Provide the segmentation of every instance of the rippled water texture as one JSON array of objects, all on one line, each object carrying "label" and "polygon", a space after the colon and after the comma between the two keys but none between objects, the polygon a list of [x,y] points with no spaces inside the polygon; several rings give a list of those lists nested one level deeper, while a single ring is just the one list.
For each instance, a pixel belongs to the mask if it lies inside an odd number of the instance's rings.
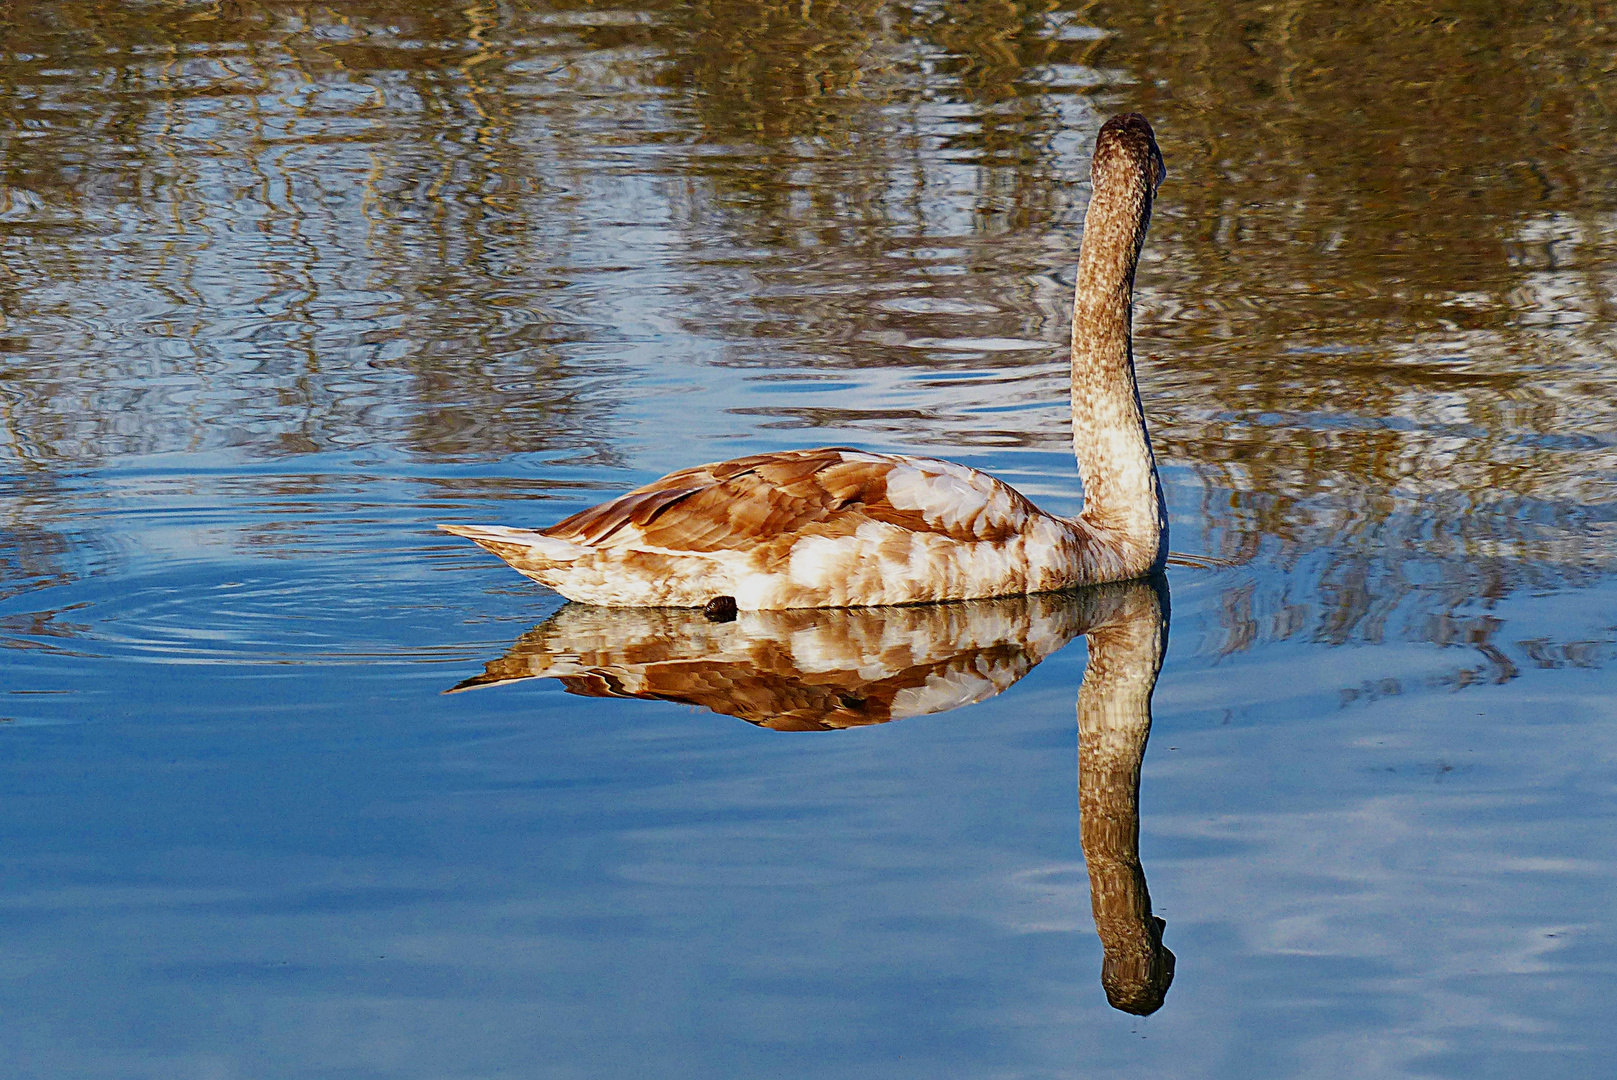
[{"label": "rippled water texture", "polygon": [[[8,1077],[1492,1077],[1605,1075],[1617,1050],[1617,736],[1617,15],[1607,4],[1222,4],[917,0],[297,3],[0,2],[0,1018]],[[1092,143],[1104,117],[1130,107],[1152,118],[1169,167],[1137,285],[1136,358],[1172,513],[1171,621],[1152,590],[919,614],[724,624],[597,619],[431,527],[441,520],[543,524],[674,467],[764,449],[840,444],[941,455],[996,472],[1057,513],[1081,505],[1067,438],[1065,330]]]}]

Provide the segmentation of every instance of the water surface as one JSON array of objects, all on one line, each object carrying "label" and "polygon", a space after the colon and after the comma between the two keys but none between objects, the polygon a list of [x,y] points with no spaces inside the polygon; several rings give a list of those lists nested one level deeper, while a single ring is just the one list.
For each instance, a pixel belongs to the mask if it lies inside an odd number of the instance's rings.
[{"label": "water surface", "polygon": [[[0,1022],[16,1076],[1005,1076],[1599,1076],[1617,1049],[1613,700],[1617,684],[1617,22],[1599,5],[1379,7],[1022,2],[141,3],[74,0],[0,8],[0,718]],[[1149,735],[1104,744],[1101,790],[1124,790],[1139,768],[1137,857],[1174,974],[1149,1018],[1112,1008],[1120,926],[1090,892],[1097,867],[1128,865],[1126,811],[1097,859],[1080,805],[1078,697],[1088,651],[1076,613],[1043,637],[1000,637],[938,661],[971,706],[779,732],[674,701],[573,694],[550,678],[444,695],[575,616],[477,549],[431,530],[437,520],[544,524],[674,467],[766,449],[842,444],[946,456],[999,474],[1057,513],[1081,506],[1065,420],[1065,326],[1095,130],[1125,107],[1150,116],[1169,163],[1137,288],[1136,355],[1180,553]],[[830,697],[843,716],[882,699]]]}]

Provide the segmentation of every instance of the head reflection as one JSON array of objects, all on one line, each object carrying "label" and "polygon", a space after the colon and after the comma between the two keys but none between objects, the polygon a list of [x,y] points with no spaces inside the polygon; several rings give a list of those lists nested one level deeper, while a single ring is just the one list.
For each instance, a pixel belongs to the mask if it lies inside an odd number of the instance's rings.
[{"label": "head reflection", "polygon": [[1076,592],[906,607],[741,612],[732,622],[714,622],[695,609],[613,609],[571,604],[518,639],[504,657],[486,664],[484,673],[457,684],[450,692],[534,678],[556,678],[573,694],[601,697],[630,697],[692,704],[780,731],[834,730],[947,711],[993,697],[1080,634],[1088,635],[1089,657],[1078,699],[1081,840],[1088,869],[1095,922],[1105,953],[1101,980],[1113,1007],[1143,1016],[1161,1007],[1174,972],[1174,955],[1161,942],[1164,921],[1154,917],[1138,853],[1140,769],[1151,724],[1150,703],[1167,641],[1168,595],[1164,579],[1109,584]]}]

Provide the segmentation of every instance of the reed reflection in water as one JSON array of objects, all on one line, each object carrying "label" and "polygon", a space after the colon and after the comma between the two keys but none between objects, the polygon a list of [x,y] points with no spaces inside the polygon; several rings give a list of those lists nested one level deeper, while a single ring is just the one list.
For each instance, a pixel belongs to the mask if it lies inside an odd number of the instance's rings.
[{"label": "reed reflection in water", "polygon": [[1163,920],[1154,916],[1139,853],[1139,776],[1151,727],[1151,699],[1166,650],[1169,620],[1167,581],[1160,577],[1060,593],[904,607],[746,611],[732,621],[711,621],[696,609],[610,608],[570,604],[517,640],[507,654],[449,690],[456,692],[538,678],[556,678],[572,694],[593,697],[639,698],[695,705],[777,731],[830,731],[943,712],[991,699],[1082,633],[1090,652],[1078,695],[1080,822],[1095,924],[1105,951],[1102,980],[1109,1002],[1119,1010],[1146,1016],[1161,1007],[1174,974],[1175,955],[1162,944]]}]

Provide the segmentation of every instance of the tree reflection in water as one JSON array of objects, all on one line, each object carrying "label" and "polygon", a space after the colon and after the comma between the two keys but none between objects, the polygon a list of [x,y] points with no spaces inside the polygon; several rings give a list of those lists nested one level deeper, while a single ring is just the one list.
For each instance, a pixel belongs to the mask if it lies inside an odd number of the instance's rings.
[{"label": "tree reflection in water", "polygon": [[[630,0],[604,11],[584,2],[298,4],[250,0],[201,7],[66,0],[0,10],[0,346],[0,463],[50,478],[144,455],[213,452],[232,464],[365,449],[438,468],[527,457],[645,466],[629,413],[665,390],[733,382],[733,393],[703,399],[735,429],[815,429],[804,441],[979,453],[1059,450],[1068,436],[1062,347],[1069,294],[1054,272],[1072,259],[1094,126],[1123,103],[1150,114],[1173,162],[1138,291],[1137,351],[1155,444],[1192,526],[1178,542],[1272,573],[1229,595],[1212,653],[1246,652],[1267,642],[1483,644],[1508,653],[1514,628],[1486,621],[1511,593],[1588,587],[1611,576],[1617,475],[1611,321],[1617,214],[1612,21],[1586,6],[1550,2],[1498,19],[1381,4],[1370,22],[1355,8],[1239,3],[1240,16],[1204,5],[1113,0],[1094,5],[833,0]],[[0,522],[49,559],[29,535],[90,516],[51,497],[23,511],[0,499]],[[428,483],[463,499],[484,496],[485,477],[435,475]],[[1480,648],[1487,670],[1452,678],[1497,681],[1514,671]],[[720,457],[693,432],[681,462]],[[1580,648],[1587,626],[1551,648]],[[330,487],[325,463],[306,483]]]},{"label": "tree reflection in water", "polygon": [[1162,943],[1163,921],[1154,916],[1138,852],[1140,770],[1151,726],[1151,700],[1168,640],[1168,592],[1165,578],[1102,585],[1076,592],[904,607],[743,612],[732,622],[711,622],[695,609],[614,609],[571,604],[517,640],[505,656],[450,689],[449,693],[537,678],[556,678],[573,695],[636,698],[695,705],[782,732],[835,730],[948,711],[998,695],[1079,634],[1087,635],[1089,655],[1078,697],[1081,842],[1088,867],[1095,924],[1106,954],[1101,978],[1111,1005],[1142,1016],[1160,1008],[1173,977],[1175,957]]}]

